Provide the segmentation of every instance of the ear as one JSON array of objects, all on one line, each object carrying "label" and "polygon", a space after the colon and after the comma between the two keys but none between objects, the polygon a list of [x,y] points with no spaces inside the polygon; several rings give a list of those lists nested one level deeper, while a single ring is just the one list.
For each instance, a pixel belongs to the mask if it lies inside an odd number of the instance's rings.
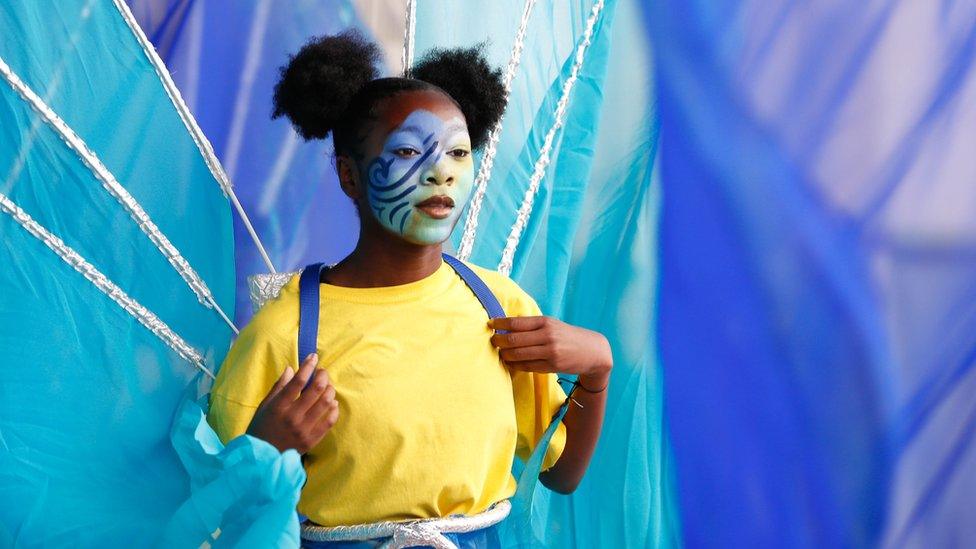
[{"label": "ear", "polygon": [[361,181],[358,166],[353,158],[347,155],[341,155],[336,157],[336,167],[341,188],[346,195],[357,202],[363,195],[364,190]]}]

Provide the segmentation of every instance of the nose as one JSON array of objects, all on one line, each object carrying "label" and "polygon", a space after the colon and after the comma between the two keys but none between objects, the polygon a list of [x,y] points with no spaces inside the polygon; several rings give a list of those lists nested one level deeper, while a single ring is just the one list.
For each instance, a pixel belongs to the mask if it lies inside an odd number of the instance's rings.
[{"label": "nose", "polygon": [[427,169],[423,175],[422,181],[428,185],[453,185],[455,182],[455,175],[452,169],[443,161],[444,157],[442,156],[439,161],[434,163]]},{"label": "nose", "polygon": [[440,176],[434,175],[430,175],[424,180],[429,184],[436,185],[440,184],[449,185],[454,183],[454,175]]}]

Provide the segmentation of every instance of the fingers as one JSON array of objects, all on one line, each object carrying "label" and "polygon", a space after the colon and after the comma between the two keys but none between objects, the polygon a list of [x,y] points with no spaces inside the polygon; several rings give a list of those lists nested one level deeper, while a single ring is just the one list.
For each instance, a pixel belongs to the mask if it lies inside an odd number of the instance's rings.
[{"label": "fingers", "polygon": [[314,372],[318,361],[318,356],[315,352],[307,356],[295,375],[281,391],[282,395],[290,402],[298,398]]},{"label": "fingers", "polygon": [[305,413],[306,421],[314,423],[318,422],[323,416],[328,411],[337,404],[336,395],[334,387],[330,385],[312,405],[308,407]]},{"label": "fingers", "polygon": [[518,332],[536,330],[544,327],[549,318],[542,316],[532,316],[530,317],[507,317],[491,319],[488,326],[496,330],[502,330]]},{"label": "fingers", "polygon": [[494,346],[500,349],[505,349],[541,345],[548,343],[550,338],[548,333],[541,330],[535,330],[526,332],[514,331],[503,334],[495,334],[491,337],[491,341]]},{"label": "fingers", "polygon": [[535,361],[539,360],[546,361],[551,358],[550,350],[547,346],[541,345],[534,345],[534,346],[510,348],[502,349],[499,354],[503,360],[507,363],[531,361]]},{"label": "fingers", "polygon": [[338,401],[332,401],[330,405],[327,407],[316,426],[316,434],[318,434],[320,438],[338,422],[339,416],[339,406]]},{"label": "fingers", "polygon": [[339,417],[339,408],[338,401],[332,401],[329,405],[325,406],[309,434],[309,439],[314,440],[312,446],[318,443],[335,425],[338,421]]},{"label": "fingers", "polygon": [[333,400],[335,397],[335,391],[330,382],[330,378],[327,371],[323,369],[316,369],[308,383],[297,400],[293,404],[294,413],[301,415],[306,413],[320,400],[328,396]]}]

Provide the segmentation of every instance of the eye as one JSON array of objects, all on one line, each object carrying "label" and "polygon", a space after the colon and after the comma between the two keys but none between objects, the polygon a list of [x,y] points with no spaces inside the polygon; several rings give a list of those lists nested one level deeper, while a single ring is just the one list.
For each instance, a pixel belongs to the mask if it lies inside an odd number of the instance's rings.
[{"label": "eye", "polygon": [[447,154],[453,157],[458,158],[464,158],[470,155],[470,151],[462,148],[457,148],[448,152]]},{"label": "eye", "polygon": [[400,147],[393,150],[393,153],[399,157],[404,158],[410,158],[419,155],[420,153],[419,151],[411,147]]}]

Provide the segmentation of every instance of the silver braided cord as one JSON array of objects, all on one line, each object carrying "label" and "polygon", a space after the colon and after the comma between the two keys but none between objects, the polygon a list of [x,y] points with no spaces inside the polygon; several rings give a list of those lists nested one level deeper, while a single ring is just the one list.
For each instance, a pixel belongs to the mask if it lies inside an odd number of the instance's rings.
[{"label": "silver braided cord", "polygon": [[301,539],[314,542],[334,542],[365,541],[392,538],[380,546],[383,549],[399,549],[409,547],[427,546],[439,549],[456,549],[457,546],[441,534],[448,533],[466,533],[484,529],[499,523],[507,517],[512,509],[509,500],[502,500],[483,512],[472,516],[453,516],[440,518],[399,521],[388,521],[368,524],[328,527],[318,526],[307,523],[301,525]]},{"label": "silver braided cord", "polygon": [[415,33],[416,25],[416,0],[407,0],[404,36],[404,44],[401,59],[404,77],[409,77],[410,70],[413,64],[414,56]]},{"label": "silver braided cord", "polygon": [[80,137],[8,66],[4,60],[0,57],[0,73],[11,87],[60,137],[78,156],[104,188],[127,212],[143,232],[183,279],[204,306],[215,310],[228,326],[237,334],[237,328],[216,302],[209,288],[178,250],[160,230],[140,204],[117,180],[114,176]]},{"label": "silver braided cord", "polygon": [[227,176],[219,162],[210,143],[198,126],[158,54],[140,27],[126,4],[123,0],[113,0],[114,5],[133,34],[149,60],[182,121],[192,137],[212,174],[232,204],[270,272],[276,271],[249,218],[238,199]]},{"label": "silver braided cord", "polygon": [[51,233],[5,195],[0,192],[0,210],[9,215],[30,234],[56,253],[60,258],[149,330],[184,359],[191,363],[212,379],[216,379],[214,375],[205,365],[201,354],[180,337],[159,318],[126,293],[73,249],[67,245],[59,238]]},{"label": "silver braided cord", "polygon": [[563,124],[572,89],[577,80],[585,58],[585,53],[591,42],[594,29],[605,4],[605,0],[597,0],[591,10],[582,39],[576,49],[574,62],[570,75],[564,83],[554,115],[554,121],[546,136],[516,218],[506,242],[498,268],[502,274],[509,275],[513,266],[514,256],[522,235],[532,211],[534,200],[551,160],[550,156],[556,134]]},{"label": "silver braided cord", "polygon": [[519,65],[524,46],[528,22],[536,0],[526,0],[514,43],[511,55],[503,75],[504,97],[506,108],[488,135],[488,140],[474,184],[475,190],[469,206],[458,251],[458,258],[464,260],[469,259],[475,242],[479,217],[491,172],[502,128],[502,124],[510,95],[512,83]]}]

